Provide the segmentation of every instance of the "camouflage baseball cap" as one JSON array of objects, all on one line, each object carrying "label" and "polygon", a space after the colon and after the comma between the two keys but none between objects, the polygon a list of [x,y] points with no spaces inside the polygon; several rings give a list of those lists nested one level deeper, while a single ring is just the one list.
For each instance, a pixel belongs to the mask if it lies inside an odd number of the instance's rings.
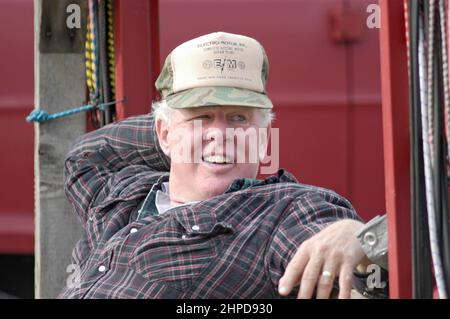
[{"label": "camouflage baseball cap", "polygon": [[254,39],[246,36],[222,32],[215,32],[188,41],[175,48],[167,57],[162,70],[155,84],[160,94],[162,99],[166,100],[168,106],[174,108],[185,108],[215,105],[236,105],[270,109],[274,106],[266,94],[266,84],[268,73],[268,58],[261,44]]}]

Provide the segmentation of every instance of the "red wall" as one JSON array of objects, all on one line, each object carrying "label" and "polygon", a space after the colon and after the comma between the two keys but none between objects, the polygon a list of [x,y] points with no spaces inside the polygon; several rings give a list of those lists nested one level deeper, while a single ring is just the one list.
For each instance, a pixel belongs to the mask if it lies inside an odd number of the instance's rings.
[{"label": "red wall", "polygon": [[0,5],[0,19],[1,23],[0,34],[0,150],[0,253],[32,253],[34,249],[33,244],[34,217],[33,213],[34,205],[34,188],[33,158],[34,142],[33,125],[26,123],[25,118],[33,107],[33,52],[34,48],[33,31],[33,0],[1,0]]}]

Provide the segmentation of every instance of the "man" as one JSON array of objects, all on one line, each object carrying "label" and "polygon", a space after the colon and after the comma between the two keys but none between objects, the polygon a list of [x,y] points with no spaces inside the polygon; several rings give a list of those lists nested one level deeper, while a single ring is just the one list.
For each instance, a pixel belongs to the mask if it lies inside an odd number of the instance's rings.
[{"label": "man", "polygon": [[[264,156],[271,128],[272,104],[265,91],[268,69],[268,60],[263,48],[256,40],[245,36],[218,32],[191,40],[175,48],[167,58],[156,84],[163,100],[155,104],[153,114],[134,117],[105,127],[81,137],[69,153],[65,165],[65,188],[67,196],[84,225],[84,232],[73,253],[73,259],[80,269],[79,283],[63,289],[60,298],[279,298],[283,296],[306,298],[329,298],[334,280],[338,277],[340,298],[349,298],[354,269],[368,262],[355,234],[363,225],[349,202],[332,191],[298,183],[292,175],[283,170],[264,180],[256,180],[259,165]],[[229,135],[229,131],[256,134],[257,140],[249,138],[239,141],[239,134]],[[255,150],[258,156],[250,160]]]}]

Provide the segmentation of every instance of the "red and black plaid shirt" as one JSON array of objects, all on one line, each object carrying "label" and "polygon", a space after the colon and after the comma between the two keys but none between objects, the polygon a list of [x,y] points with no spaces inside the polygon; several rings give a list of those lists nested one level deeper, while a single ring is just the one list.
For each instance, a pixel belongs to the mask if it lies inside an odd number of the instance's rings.
[{"label": "red and black plaid shirt", "polygon": [[81,137],[70,151],[65,163],[65,192],[84,226],[83,233],[73,252],[73,262],[80,268],[80,282],[72,287],[65,287],[59,297],[64,298],[279,298],[276,286],[288,263],[301,243],[331,223],[344,218],[359,219],[350,203],[333,191],[298,183],[292,175],[282,170],[278,174],[257,183],[248,184],[243,180],[235,180],[224,194],[188,206],[176,207],[161,215],[156,213],[144,214],[143,218],[137,219],[139,209],[152,187],[157,188],[168,179],[169,161],[160,149],[154,129],[153,115],[142,115],[109,125]]}]

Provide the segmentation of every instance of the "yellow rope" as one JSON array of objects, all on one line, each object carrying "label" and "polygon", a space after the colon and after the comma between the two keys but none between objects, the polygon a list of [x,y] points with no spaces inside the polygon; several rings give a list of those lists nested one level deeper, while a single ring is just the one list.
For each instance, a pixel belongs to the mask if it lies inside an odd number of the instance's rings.
[{"label": "yellow rope", "polygon": [[95,58],[93,48],[93,37],[90,20],[90,16],[88,15],[87,23],[86,46],[85,54],[86,66],[86,77],[87,85],[90,95],[97,91],[96,85],[95,68],[94,60]]},{"label": "yellow rope", "polygon": [[[107,51],[108,59],[107,64],[109,75],[111,92],[113,97],[115,95],[115,59],[114,36],[114,21],[113,0],[107,0]],[[91,26],[90,14],[88,14],[87,24],[86,45],[85,58],[86,56],[86,76],[87,86],[91,97],[96,92],[99,90],[96,86],[97,80],[96,82],[95,62],[94,64],[95,56],[93,41],[93,35],[92,31]]]},{"label": "yellow rope", "polygon": [[107,0],[107,25],[108,31],[107,40],[108,46],[107,44],[108,56],[108,67],[109,73],[110,85],[112,96],[115,96],[115,59],[114,36],[114,17],[113,4],[113,0]]}]

